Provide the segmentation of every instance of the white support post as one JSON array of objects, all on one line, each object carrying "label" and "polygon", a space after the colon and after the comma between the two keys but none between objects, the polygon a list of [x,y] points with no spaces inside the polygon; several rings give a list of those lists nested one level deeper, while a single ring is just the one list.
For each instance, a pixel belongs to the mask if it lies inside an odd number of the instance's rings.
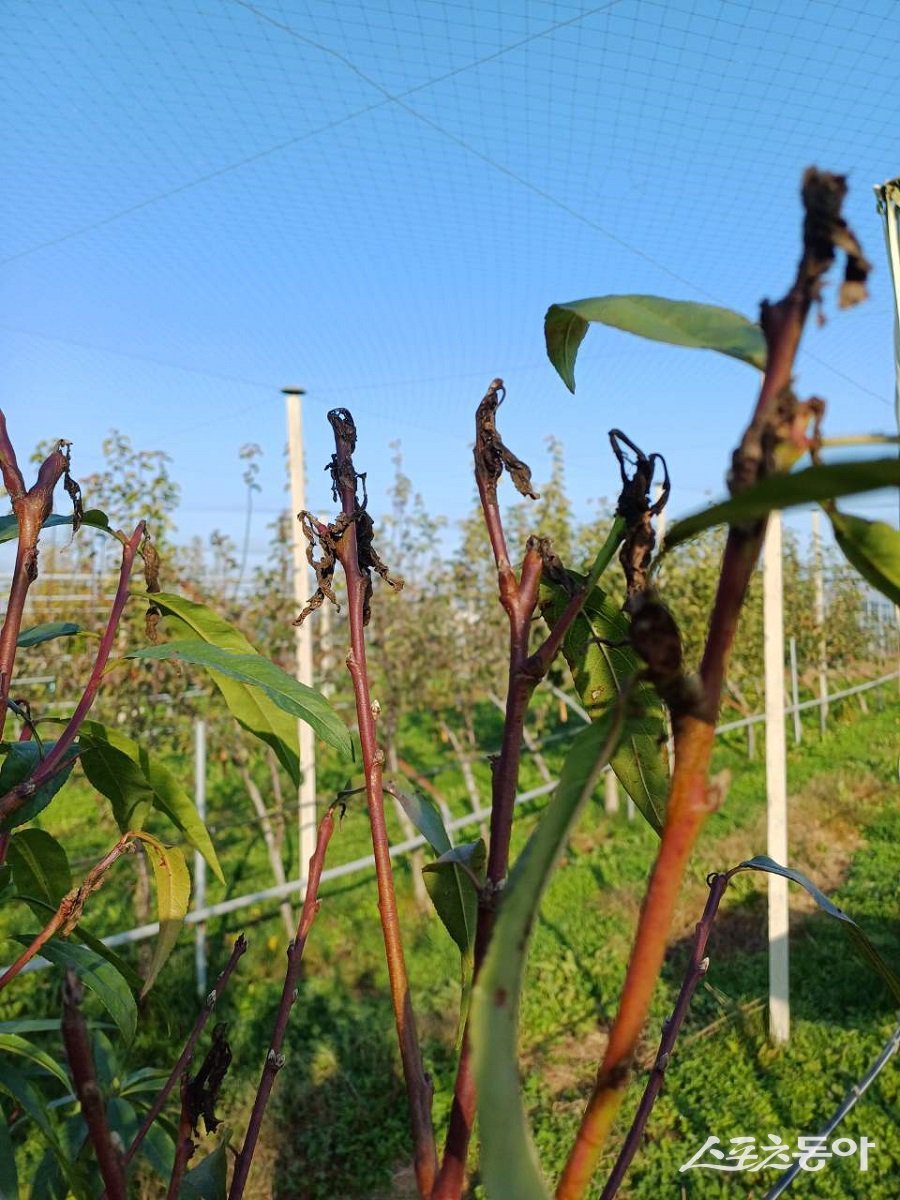
[{"label": "white support post", "polygon": [[796,637],[792,635],[789,639],[789,648],[791,683],[791,696],[794,736],[795,744],[800,744],[802,739],[802,725],[799,707],[799,687]]},{"label": "white support post", "polygon": [[[784,689],[783,588],[782,575],[782,517],[780,511],[770,513],[765,542],[763,566],[765,704],[767,803],[767,854],[782,866],[787,866],[788,846]],[[788,882],[781,876],[768,874],[769,990],[769,1033],[775,1044],[788,1042],[790,1025],[789,982],[789,927]]]},{"label": "white support post", "polygon": [[[199,718],[194,721],[195,779],[195,804],[200,821],[205,824],[206,818],[206,724],[204,719]],[[206,922],[198,922],[195,928],[195,971],[197,994],[203,1000],[207,994],[207,963]],[[206,907],[206,861],[200,853],[195,850],[194,859],[194,909],[200,911]]]},{"label": "white support post", "polygon": [[[297,514],[306,509],[302,417],[302,389],[285,388],[290,480],[292,515],[292,538],[294,598],[298,613],[305,604],[311,592],[305,542]],[[316,799],[315,747],[312,729],[307,723],[298,721],[298,739],[301,779],[298,794],[298,875],[304,877],[315,846],[317,820]],[[296,629],[296,664],[297,680],[312,687],[312,652],[310,624],[308,620]]]},{"label": "white support post", "polygon": [[827,659],[826,651],[824,587],[820,521],[820,512],[817,507],[811,511],[814,588],[814,620],[819,634],[818,645],[818,676],[820,733],[824,737],[828,711]]},{"label": "white support post", "polygon": [[614,814],[618,812],[620,806],[618,782],[615,773],[608,767],[604,774],[604,806],[607,814]]}]

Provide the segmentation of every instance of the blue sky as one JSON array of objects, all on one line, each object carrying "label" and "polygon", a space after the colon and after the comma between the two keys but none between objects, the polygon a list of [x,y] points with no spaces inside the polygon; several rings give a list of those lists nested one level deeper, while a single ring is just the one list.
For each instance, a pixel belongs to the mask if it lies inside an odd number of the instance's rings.
[{"label": "blue sky", "polygon": [[[506,0],[393,2],[246,0],[6,0],[0,22],[4,116],[0,328],[4,408],[21,448],[52,435],[72,438],[78,472],[98,468],[100,438],[115,425],[142,448],[166,450],[184,492],[179,528],[184,537],[221,528],[239,540],[242,524],[241,445],[257,441],[264,451],[253,552],[264,552],[267,522],[284,502],[282,386],[304,386],[310,506],[327,508],[328,407],[352,408],[376,513],[391,475],[389,442],[400,438],[408,471],[432,512],[460,517],[471,505],[470,440],[473,408],[495,374],[507,380],[504,437],[543,477],[547,434],[563,440],[576,509],[616,490],[605,430],[619,424],[639,445],[667,454],[673,478],[673,516],[720,492],[727,457],[753,402],[755,371],[713,355],[650,345],[598,327],[587,335],[572,398],[545,359],[541,323],[548,303],[614,292],[647,292],[726,305],[751,314],[788,285],[798,253],[800,174],[809,162],[850,175],[848,214],[876,267],[867,305],[810,327],[798,365],[798,390],[828,399],[830,434],[891,430],[894,417],[891,284],[871,186],[900,172],[895,104],[900,8],[893,0],[727,2],[723,0],[615,0],[600,5]],[[854,510],[891,520],[896,507],[882,495]]]}]

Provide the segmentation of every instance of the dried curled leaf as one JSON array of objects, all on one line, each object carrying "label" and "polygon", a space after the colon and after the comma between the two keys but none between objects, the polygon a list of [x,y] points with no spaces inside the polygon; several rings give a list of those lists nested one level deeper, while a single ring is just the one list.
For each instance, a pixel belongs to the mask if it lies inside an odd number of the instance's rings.
[{"label": "dried curled leaf", "polygon": [[496,493],[496,486],[505,467],[519,493],[532,499],[538,499],[540,495],[533,490],[530,468],[509,450],[503,442],[496,427],[496,412],[505,397],[506,390],[502,380],[497,378],[492,381],[486,394],[478,406],[476,417],[476,438],[474,452],[477,473],[492,493]]}]

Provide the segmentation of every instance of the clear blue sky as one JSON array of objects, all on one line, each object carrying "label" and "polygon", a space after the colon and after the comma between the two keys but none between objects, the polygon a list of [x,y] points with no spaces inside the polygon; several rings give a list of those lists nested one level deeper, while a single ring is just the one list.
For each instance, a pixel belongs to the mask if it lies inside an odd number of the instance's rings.
[{"label": "clear blue sky", "polygon": [[[543,355],[542,318],[548,303],[610,292],[645,292],[725,304],[754,315],[762,296],[776,297],[789,282],[798,251],[800,174],[809,162],[850,175],[849,215],[876,266],[869,304],[810,330],[799,363],[799,391],[827,397],[829,433],[892,430],[893,376],[890,280],[871,186],[900,173],[896,96],[900,11],[896,0],[827,3],[801,0],[610,0],[599,5],[511,0],[391,2],[271,0],[6,0],[1,14],[3,166],[0,331],[4,407],[20,447],[52,435],[73,438],[77,471],[97,469],[101,436],[115,425],[142,448],[166,450],[183,489],[182,536],[223,528],[239,539],[243,497],[238,449],[257,441],[265,453],[253,549],[263,551],[266,522],[283,503],[283,385],[305,386],[311,506],[329,504],[322,466],[331,452],[326,409],[346,404],[356,415],[376,513],[391,475],[389,441],[401,438],[409,472],[431,510],[459,517],[472,501],[469,448],[473,407],[495,374],[507,380],[504,436],[542,478],[546,435],[563,439],[576,507],[617,490],[604,432],[614,423],[670,460],[674,515],[720,491],[727,455],[749,410],[756,381],[752,369],[706,354],[647,345],[621,334],[593,328],[583,348],[577,397],[570,397]],[[895,507],[878,496],[855,509],[891,520]]]}]

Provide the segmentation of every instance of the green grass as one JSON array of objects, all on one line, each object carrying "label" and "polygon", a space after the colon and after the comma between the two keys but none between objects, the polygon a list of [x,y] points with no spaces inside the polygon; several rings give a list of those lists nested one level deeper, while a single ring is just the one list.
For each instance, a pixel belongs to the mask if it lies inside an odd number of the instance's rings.
[{"label": "green grass", "polygon": [[[854,953],[839,925],[801,902],[792,919],[792,1038],[777,1052],[768,1045],[764,1023],[767,967],[763,878],[741,876],[728,891],[710,944],[711,968],[693,1006],[642,1147],[620,1194],[627,1198],[749,1196],[764,1192],[758,1176],[677,1169],[712,1134],[730,1137],[813,1134],[877,1055],[895,1023],[889,991]],[[254,1195],[307,1200],[406,1197],[409,1139],[371,871],[323,884],[322,903],[306,952],[304,975],[264,1136]],[[548,1178],[558,1171],[577,1125],[621,986],[640,899],[657,840],[640,818],[608,817],[596,799],[585,814],[545,898],[530,955],[522,1013],[521,1067],[534,1135]],[[804,744],[789,751],[792,859],[860,922],[882,953],[899,966],[897,913],[900,822],[896,779],[900,704],[884,690],[864,719],[847,702],[837,709],[824,743],[807,720]],[[228,1021],[234,1059],[221,1106],[239,1138],[255,1088],[284,971],[284,933],[270,904],[211,923],[210,976],[224,961],[236,931],[246,928],[251,946],[217,1016]],[[764,771],[761,762],[748,763],[740,733],[720,739],[714,769],[732,771],[726,802],[711,818],[693,860],[641,1057],[646,1064],[680,984],[693,926],[703,907],[706,875],[764,850]],[[409,863],[399,859],[396,872],[414,1001],[427,1064],[436,1081],[435,1119],[442,1131],[452,1088],[458,992],[457,951],[437,920],[413,904]],[[845,1158],[797,1181],[791,1193],[824,1199],[895,1196],[898,1072],[889,1067],[841,1127],[841,1135],[875,1142],[867,1175]],[[229,886],[210,885],[209,901],[266,885],[270,877],[258,828],[241,819],[249,807],[233,774],[215,768],[210,809]],[[142,1026],[128,1065],[170,1063],[195,1012],[190,939],[185,936],[144,1006]],[[71,857],[98,854],[109,842],[110,829],[86,789],[72,788],[46,825],[65,839]],[[133,866],[124,862],[118,880],[92,897],[88,920],[94,933],[129,924],[123,890]],[[364,809],[352,803],[331,847],[329,865],[359,857],[370,848]],[[10,990],[0,1003],[0,1017],[54,1010],[56,1001],[43,975]],[[424,767],[446,763],[446,752],[421,723],[406,730],[405,754]],[[447,769],[435,777],[457,814],[469,807],[458,773]],[[546,801],[545,797],[519,811],[513,846],[518,854]],[[492,746],[499,735],[499,714],[488,708],[478,716],[482,745]],[[603,1161],[610,1166],[628,1119],[626,1114]],[[542,782],[530,763],[522,773],[522,790]],[[630,1090],[623,1113],[632,1113],[640,1094],[640,1078]],[[547,749],[549,767],[558,770],[563,748]],[[337,788],[344,778],[326,763],[325,780]],[[487,797],[489,769],[483,762],[475,768]],[[476,1172],[471,1194],[483,1196]]]}]

